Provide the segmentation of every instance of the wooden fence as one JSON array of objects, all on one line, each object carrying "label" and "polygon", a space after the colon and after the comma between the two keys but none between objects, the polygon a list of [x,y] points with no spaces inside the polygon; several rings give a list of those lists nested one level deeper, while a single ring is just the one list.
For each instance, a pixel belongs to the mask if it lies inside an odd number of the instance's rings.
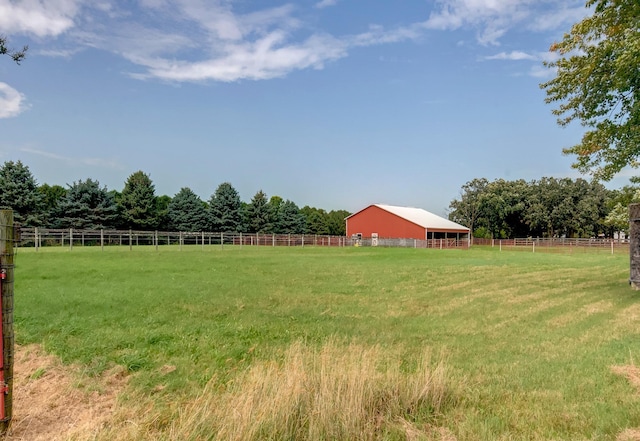
[{"label": "wooden fence", "polygon": [[445,249],[452,248],[468,248],[468,240],[444,239],[431,239],[427,240],[382,238],[376,239],[359,239],[335,236],[304,234],[284,234],[197,232],[171,232],[124,230],[86,230],[31,228],[21,228],[19,246],[40,248],[55,246],[72,248],[78,246],[121,246],[130,248],[143,245],[157,247],[166,245],[189,246],[223,246],[227,245],[244,246],[326,246],[330,247],[361,246],[429,248]]},{"label": "wooden fence", "polygon": [[567,253],[578,252],[603,252],[612,254],[629,252],[629,244],[628,240],[608,239],[584,238],[527,238],[505,239],[486,239],[472,238],[472,246],[487,246],[496,247],[502,250],[527,251],[536,252],[563,252]]}]

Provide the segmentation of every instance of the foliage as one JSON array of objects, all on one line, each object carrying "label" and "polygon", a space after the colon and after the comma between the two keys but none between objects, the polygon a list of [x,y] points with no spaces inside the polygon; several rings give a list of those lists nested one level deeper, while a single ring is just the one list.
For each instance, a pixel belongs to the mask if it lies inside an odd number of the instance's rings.
[{"label": "foliage", "polygon": [[168,217],[170,230],[177,231],[188,231],[192,232],[203,231],[207,229],[208,225],[206,208],[204,202],[189,188],[183,187],[171,200],[168,206],[167,215]]},{"label": "foliage", "polygon": [[156,198],[156,207],[158,219],[158,223],[157,228],[159,230],[166,231],[170,229],[169,227],[168,208],[172,198],[167,195],[162,195],[157,197]]},{"label": "foliage", "polygon": [[50,224],[56,210],[59,202],[66,194],[66,189],[59,185],[50,186],[49,184],[43,184],[38,189],[43,199],[42,212],[42,216],[45,227]]},{"label": "foliage", "polygon": [[38,226],[43,222],[42,210],[44,199],[42,195],[38,190],[38,185],[29,168],[20,161],[15,162],[11,161],[7,161],[0,168],[0,206],[11,208],[14,212],[14,218],[16,222],[25,226]]},{"label": "foliage", "polygon": [[268,201],[267,196],[261,189],[254,196],[251,201],[246,207],[245,211],[246,215],[246,220],[247,232],[252,233],[269,233],[273,231],[273,215],[272,208]]},{"label": "foliage", "polygon": [[54,212],[55,216],[53,222],[53,226],[57,228],[92,229],[113,228],[118,220],[118,208],[115,202],[112,194],[107,191],[106,187],[101,188],[98,181],[95,181],[89,178],[85,181],[81,180],[70,185],[65,194],[59,201],[57,207]]},{"label": "foliage", "polygon": [[299,210],[305,219],[305,234],[327,235],[330,234],[329,226],[327,220],[327,214],[325,210],[312,207],[306,206]]},{"label": "foliage", "polygon": [[229,182],[224,182],[218,186],[215,192],[211,197],[209,201],[209,220],[211,230],[217,232],[240,232],[242,229],[242,224],[241,203],[239,194],[233,186]]},{"label": "foliage", "polygon": [[24,60],[26,56],[26,52],[28,51],[28,46],[26,45],[20,50],[16,50],[12,49],[7,46],[7,41],[6,37],[0,35],[0,55],[7,55],[12,58],[13,61],[19,64]]},{"label": "foliage", "polygon": [[118,202],[124,227],[139,230],[151,230],[156,228],[158,224],[158,210],[155,192],[155,188],[149,176],[142,171],[138,171],[129,176],[121,193]]},{"label": "foliage", "polygon": [[475,179],[463,185],[460,199],[453,200],[450,204],[450,219],[464,224],[468,222],[474,226],[473,232],[476,237],[488,237],[499,238],[532,236],[537,237],[592,237],[602,233],[613,233],[603,221],[609,211],[607,203],[611,196],[602,184],[581,179],[573,180],[569,179],[543,178],[538,181],[527,182],[523,180],[507,181],[501,179],[489,182],[484,179]]},{"label": "foliage", "polygon": [[278,205],[276,216],[275,233],[284,234],[302,234],[305,230],[305,218],[296,204],[288,199]]},{"label": "foliage", "polygon": [[327,215],[327,225],[329,229],[329,234],[337,236],[346,236],[346,225],[345,220],[351,213],[346,210],[331,210]]},{"label": "foliage", "polygon": [[541,236],[592,237],[604,231],[603,220],[607,213],[606,201],[608,197],[608,192],[601,183],[594,182],[590,183],[583,179],[572,180],[568,179],[543,178],[539,181],[533,181],[530,203],[525,218],[531,229],[531,236]]},{"label": "foliage", "polygon": [[609,203],[613,206],[605,218],[605,225],[609,226],[616,232],[620,232],[629,233],[629,203],[640,203],[640,188],[637,186],[625,186],[621,190],[613,191],[614,194]]},{"label": "foliage", "polygon": [[463,185],[460,194],[460,199],[454,199],[450,204],[450,214],[449,219],[467,227],[474,232],[476,221],[480,214],[481,201],[481,197],[484,193],[489,182],[486,178],[477,178],[468,182]]},{"label": "foliage", "polygon": [[631,0],[588,0],[586,6],[593,9],[593,14],[573,26],[570,32],[564,35],[562,41],[554,43],[549,49],[561,57],[545,64],[557,70],[556,77],[540,85],[547,92],[546,103],[559,103],[553,113],[558,116],[558,124],[564,126],[575,120],[589,128],[583,136],[580,144],[564,150],[568,154],[577,154],[577,161],[573,166],[584,172],[591,171],[595,177],[609,180],[626,165],[637,166],[637,159],[640,152],[640,44],[640,2]]}]

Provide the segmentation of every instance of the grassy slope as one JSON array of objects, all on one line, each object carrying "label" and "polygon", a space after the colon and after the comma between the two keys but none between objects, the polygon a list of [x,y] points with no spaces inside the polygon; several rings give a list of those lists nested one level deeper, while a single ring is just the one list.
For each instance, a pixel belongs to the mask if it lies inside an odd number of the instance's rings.
[{"label": "grassy slope", "polygon": [[[140,247],[131,252],[124,248],[57,250],[20,250],[16,260],[16,330],[18,343],[40,342],[67,362],[82,362],[90,372],[98,372],[116,362],[136,373],[133,384],[137,390],[151,392],[160,384],[167,387],[157,394],[159,401],[174,394],[194,397],[214,374],[223,381],[257,359],[271,359],[299,338],[316,345],[335,335],[364,344],[378,344],[406,358],[408,364],[425,346],[444,354],[458,381],[467,385],[464,402],[441,419],[460,439],[614,439],[623,427],[640,427],[640,401],[624,379],[609,372],[612,365],[627,364],[640,357],[640,294],[628,289],[628,255],[579,255],[503,252],[491,249],[464,251],[398,249],[230,248],[153,249]],[[164,364],[178,367],[170,376],[163,375]]]}]

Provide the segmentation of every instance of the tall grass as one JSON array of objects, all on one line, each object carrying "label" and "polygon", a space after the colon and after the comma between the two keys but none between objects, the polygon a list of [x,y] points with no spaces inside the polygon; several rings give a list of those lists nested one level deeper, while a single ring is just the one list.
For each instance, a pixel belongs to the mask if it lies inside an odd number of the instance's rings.
[{"label": "tall grass", "polygon": [[[285,352],[281,360],[263,361],[256,362],[225,385],[214,379],[209,382],[202,393],[185,407],[176,411],[168,428],[157,427],[158,416],[150,413],[138,432],[126,434],[125,439],[164,439],[173,441],[202,440],[238,441],[267,440],[351,440],[355,441],[420,439],[432,432],[433,425],[446,409],[456,403],[460,397],[460,383],[453,383],[442,357],[434,361],[428,349],[415,356],[411,368],[401,366],[400,358],[379,346],[366,346],[354,343],[345,344],[331,338],[319,349],[300,341],[294,342]],[[103,433],[103,439],[118,439],[119,428],[115,427],[111,431]]]}]

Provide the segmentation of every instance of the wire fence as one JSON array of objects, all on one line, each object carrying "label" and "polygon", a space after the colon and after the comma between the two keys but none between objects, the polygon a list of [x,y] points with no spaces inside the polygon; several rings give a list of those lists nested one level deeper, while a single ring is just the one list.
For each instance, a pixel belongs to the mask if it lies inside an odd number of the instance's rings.
[{"label": "wire fence", "polygon": [[303,234],[245,233],[203,232],[181,232],[118,230],[86,230],[30,228],[20,228],[19,246],[40,248],[45,247],[67,247],[71,249],[78,246],[118,246],[131,248],[135,246],[153,246],[157,247],[169,245],[186,246],[223,246],[227,245],[242,246],[287,246],[300,247],[309,246],[332,247],[359,246],[429,248],[447,249],[454,248],[468,248],[469,244],[468,240],[446,239],[431,239],[427,240],[379,238],[372,239],[350,238],[342,236]]},{"label": "wire fence", "polygon": [[59,247],[96,246],[100,247],[113,246],[127,247],[144,246],[153,246],[157,247],[169,245],[180,246],[223,246],[228,245],[241,246],[302,247],[306,246],[337,247],[357,246],[366,247],[390,247],[448,249],[466,249],[472,246],[489,246],[508,251],[516,251],[569,253],[578,252],[629,253],[629,240],[585,238],[527,238],[505,239],[478,239],[435,238],[426,240],[395,238],[362,238],[338,236],[305,234],[241,233],[207,232],[180,232],[125,230],[90,230],[31,228],[16,228],[16,245],[20,247]]},{"label": "wire fence", "polygon": [[501,250],[537,252],[562,253],[573,253],[575,252],[592,253],[596,252],[614,254],[619,253],[629,253],[629,241],[622,239],[577,238],[527,238],[505,239],[486,239],[472,238],[472,246],[486,246],[497,247]]}]

